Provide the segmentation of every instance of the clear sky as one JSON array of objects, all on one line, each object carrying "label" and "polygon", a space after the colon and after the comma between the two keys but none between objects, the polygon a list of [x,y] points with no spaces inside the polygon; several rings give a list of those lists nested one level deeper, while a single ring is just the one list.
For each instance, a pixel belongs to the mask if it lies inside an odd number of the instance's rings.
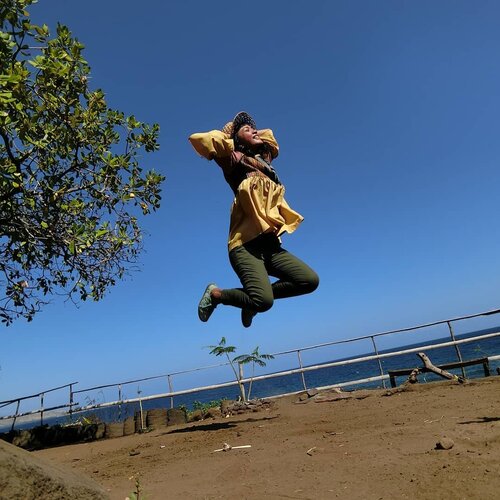
[{"label": "clear sky", "polygon": [[[139,273],[114,287],[101,303],[83,303],[79,309],[57,298],[29,323],[21,320],[1,331],[0,400],[75,381],[82,387],[171,372],[215,363],[204,346],[216,343],[223,335],[244,353],[259,345],[262,352],[273,352],[492,309],[500,306],[500,234],[498,230],[500,78],[500,3],[496,1],[424,0],[417,1],[259,0],[251,2],[222,1],[42,0],[31,9],[34,21],[55,28],[57,21],[67,25],[86,47],[84,54],[92,68],[92,86],[104,89],[110,106],[161,126],[161,151],[144,157],[144,168],[152,167],[166,175],[161,210],[142,221],[148,234]],[[199,158],[186,139],[192,133],[221,127],[242,109],[252,114],[260,128],[273,128],[282,152],[274,164],[287,188],[287,200],[306,220],[293,235],[283,237],[283,245],[311,265],[321,277],[320,288],[312,295],[280,301],[270,311],[257,317],[251,329],[241,327],[239,310],[220,306],[206,325],[197,320],[196,305],[207,283],[215,280],[222,288],[240,285],[228,262],[226,244],[232,194],[216,164]]]}]

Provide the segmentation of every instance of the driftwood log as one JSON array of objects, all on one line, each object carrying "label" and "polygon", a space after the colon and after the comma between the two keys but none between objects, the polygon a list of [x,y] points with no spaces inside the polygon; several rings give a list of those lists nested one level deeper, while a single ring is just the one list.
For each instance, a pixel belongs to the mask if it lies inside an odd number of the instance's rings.
[{"label": "driftwood log", "polygon": [[425,353],[422,352],[418,354],[424,364],[425,368],[430,371],[444,378],[451,380],[455,380],[460,383],[464,383],[465,379],[437,367],[433,364]]}]

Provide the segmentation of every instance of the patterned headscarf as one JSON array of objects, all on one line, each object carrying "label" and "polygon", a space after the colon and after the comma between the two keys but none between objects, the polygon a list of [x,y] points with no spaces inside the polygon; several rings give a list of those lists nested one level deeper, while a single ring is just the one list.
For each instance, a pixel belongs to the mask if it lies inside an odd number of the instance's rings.
[{"label": "patterned headscarf", "polygon": [[226,133],[229,136],[234,139],[238,131],[245,125],[249,125],[253,128],[256,128],[256,124],[254,120],[247,112],[241,111],[234,118],[231,122],[229,122],[223,127],[222,132]]}]

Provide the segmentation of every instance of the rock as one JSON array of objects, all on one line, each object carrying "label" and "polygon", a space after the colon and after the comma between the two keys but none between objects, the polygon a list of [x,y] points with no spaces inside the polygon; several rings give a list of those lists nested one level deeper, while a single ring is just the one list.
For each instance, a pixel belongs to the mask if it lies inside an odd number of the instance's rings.
[{"label": "rock", "polygon": [[294,402],[297,403],[302,403],[306,402],[310,399],[315,397],[315,396],[319,394],[318,390],[313,388],[306,391],[300,393],[297,398]]},{"label": "rock", "polygon": [[454,447],[454,442],[452,439],[444,437],[436,443],[435,449],[442,450],[448,450]]},{"label": "rock", "polygon": [[252,406],[259,406],[259,407],[263,405],[263,402],[261,400],[255,399],[253,399],[249,401],[248,400],[247,405]]},{"label": "rock", "polygon": [[297,398],[294,402],[297,403],[301,403],[306,401],[310,398],[309,397],[307,393],[308,392],[303,392],[299,394]]},{"label": "rock", "polygon": [[257,399],[254,399],[246,402],[240,401],[236,401],[230,402],[221,406],[221,414],[224,416],[239,414],[242,414],[248,412],[256,412],[260,411],[264,409],[268,409],[272,406],[270,402]]},{"label": "rock", "polygon": [[52,464],[24,450],[0,440],[0,489],[2,498],[21,499],[35,498],[39,500],[61,500],[65,499],[80,500],[102,500],[109,498],[105,491],[95,482],[59,465]]}]

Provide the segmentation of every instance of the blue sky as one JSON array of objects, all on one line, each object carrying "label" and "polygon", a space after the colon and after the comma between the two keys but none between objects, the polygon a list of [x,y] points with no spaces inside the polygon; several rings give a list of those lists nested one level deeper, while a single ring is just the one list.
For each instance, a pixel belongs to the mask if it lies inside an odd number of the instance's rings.
[{"label": "blue sky", "polygon": [[[83,303],[79,308],[55,298],[30,324],[21,320],[1,332],[0,400],[77,380],[85,386],[165,373],[214,363],[204,346],[216,343],[223,336],[245,353],[258,344],[262,352],[273,352],[497,308],[500,304],[498,277],[500,273],[498,217],[500,82],[500,3],[493,1],[260,1],[245,3],[230,1],[96,1],[42,0],[31,9],[34,22],[46,23],[54,30],[57,21],[67,25],[86,47],[85,55],[92,68],[92,86],[104,89],[110,106],[161,126],[161,151],[144,157],[143,166],[165,173],[162,209],[142,222],[148,234],[139,273],[114,287],[101,303]],[[192,133],[221,127],[243,108],[254,116],[259,127],[273,129],[282,149],[275,166],[286,186],[288,203],[306,217],[298,232],[284,238],[284,247],[301,257],[321,275],[320,288],[312,295],[277,302],[270,312],[257,317],[248,331],[240,325],[239,310],[219,307],[206,325],[197,320],[196,305],[207,283],[215,280],[222,288],[239,285],[228,263],[226,244],[232,194],[216,165],[197,157],[186,139]]]}]

